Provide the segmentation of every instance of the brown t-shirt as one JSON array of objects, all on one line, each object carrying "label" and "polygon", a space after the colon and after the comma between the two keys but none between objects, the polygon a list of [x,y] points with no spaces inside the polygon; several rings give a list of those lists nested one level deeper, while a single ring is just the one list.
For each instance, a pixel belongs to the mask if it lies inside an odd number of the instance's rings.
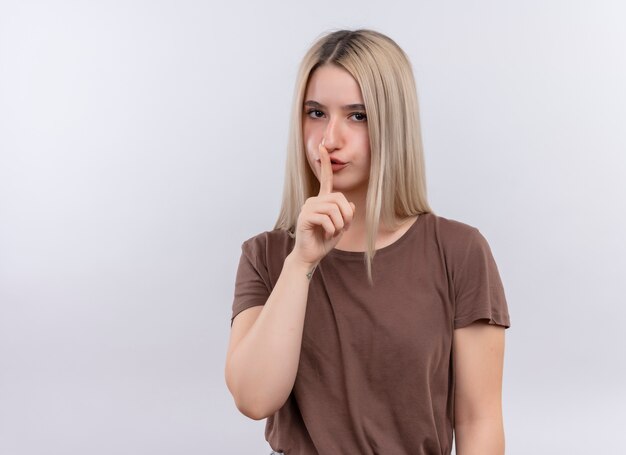
[{"label": "brown t-shirt", "polygon": [[[477,228],[430,213],[420,215],[405,234],[389,246],[377,250],[372,266],[374,286],[369,287],[362,253],[333,249],[321,260],[310,282],[299,365],[294,387],[284,406],[266,421],[265,437],[273,449],[289,455],[330,454],[409,454],[414,455],[451,454],[454,420],[454,369],[452,351],[454,330],[481,319],[508,328],[510,324],[508,309],[499,273],[487,241]],[[285,257],[291,252],[295,241],[282,229],[259,234],[244,242],[236,278],[232,318],[245,309],[265,303],[279,277]]]}]

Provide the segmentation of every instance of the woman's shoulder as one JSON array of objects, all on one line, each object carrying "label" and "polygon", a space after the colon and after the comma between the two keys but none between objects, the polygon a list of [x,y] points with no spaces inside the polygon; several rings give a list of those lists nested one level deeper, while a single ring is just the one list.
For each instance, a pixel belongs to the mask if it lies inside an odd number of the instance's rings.
[{"label": "woman's shoulder", "polygon": [[275,254],[286,251],[289,252],[293,244],[293,239],[289,231],[282,229],[274,229],[272,230],[267,230],[252,236],[243,241],[242,246],[243,249],[255,255],[262,254],[267,255],[268,253]]},{"label": "woman's shoulder", "polygon": [[482,245],[487,243],[479,228],[467,222],[456,219],[428,213],[425,220],[432,234],[434,235],[444,251],[450,254],[465,252],[473,245]]},{"label": "woman's shoulder", "polygon": [[290,232],[284,229],[275,229],[271,230],[267,230],[254,235],[246,239],[245,239],[243,243],[260,244],[265,244],[269,242],[281,242],[288,241],[292,238]]},{"label": "woman's shoulder", "polygon": [[453,238],[464,237],[474,235],[478,228],[468,223],[455,219],[439,215],[431,212],[419,215],[425,217],[426,222],[431,228],[447,238]]}]

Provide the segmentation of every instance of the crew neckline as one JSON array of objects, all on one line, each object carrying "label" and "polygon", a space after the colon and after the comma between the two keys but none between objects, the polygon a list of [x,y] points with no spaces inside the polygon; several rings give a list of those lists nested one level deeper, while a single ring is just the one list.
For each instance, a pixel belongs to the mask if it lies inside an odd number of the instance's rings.
[{"label": "crew neckline", "polygon": [[[375,251],[376,256],[387,254],[394,251],[402,246],[412,234],[413,232],[417,230],[418,224],[421,224],[420,220],[427,214],[425,213],[420,213],[408,229],[403,235],[392,243]],[[366,251],[350,251],[333,248],[326,256],[333,256],[347,258],[355,258],[362,259]]]}]

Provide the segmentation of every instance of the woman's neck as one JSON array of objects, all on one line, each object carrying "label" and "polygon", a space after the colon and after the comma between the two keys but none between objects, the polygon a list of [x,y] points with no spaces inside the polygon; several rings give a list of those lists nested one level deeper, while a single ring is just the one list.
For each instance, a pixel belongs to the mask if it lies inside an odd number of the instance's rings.
[{"label": "woman's neck", "polygon": [[[354,216],[348,231],[344,231],[342,237],[335,247],[340,250],[351,251],[366,251],[366,221],[365,217],[366,213],[366,193],[348,193],[344,192],[346,199],[355,204],[355,211]],[[375,242],[377,250],[392,243],[400,237],[409,229],[412,224],[411,220],[415,220],[417,216],[412,216],[402,220],[396,220],[396,224],[401,224],[398,226],[387,226],[383,224],[381,220]]]},{"label": "woman's neck", "polygon": [[[344,195],[348,201],[355,204],[355,210],[353,219],[350,227],[350,231],[365,232],[366,220],[366,192],[351,193],[343,192]],[[385,225],[382,218],[378,229],[380,234],[387,234],[395,232],[404,225],[398,227],[398,224],[402,223],[406,220],[396,219],[394,225]]]}]

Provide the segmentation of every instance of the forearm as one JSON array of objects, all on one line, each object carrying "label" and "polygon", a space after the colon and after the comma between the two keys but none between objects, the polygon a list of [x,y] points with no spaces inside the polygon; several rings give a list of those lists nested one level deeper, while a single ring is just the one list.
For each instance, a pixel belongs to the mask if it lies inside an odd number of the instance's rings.
[{"label": "forearm", "polygon": [[309,284],[306,274],[313,268],[294,260],[289,255],[283,264],[283,268],[274,288],[257,319],[246,335],[237,345],[227,366],[227,375],[229,386],[239,409],[249,417],[259,420],[270,415],[282,406],[287,399],[293,387],[298,368]]},{"label": "forearm", "polygon": [[457,455],[504,455],[505,451],[505,439],[502,419],[477,419],[455,425],[455,446]]}]

